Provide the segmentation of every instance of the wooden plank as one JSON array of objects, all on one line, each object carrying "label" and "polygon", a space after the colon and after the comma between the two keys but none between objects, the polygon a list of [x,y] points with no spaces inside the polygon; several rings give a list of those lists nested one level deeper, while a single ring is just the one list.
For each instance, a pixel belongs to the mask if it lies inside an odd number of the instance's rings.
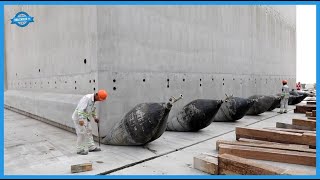
[{"label": "wooden plank", "polygon": [[285,132],[269,130],[260,129],[248,128],[236,127],[236,140],[238,140],[241,138],[254,139],[267,141],[283,143],[290,144],[300,144],[312,146],[316,146],[315,138],[309,135],[304,133],[304,134],[297,133]]},{"label": "wooden plank", "polygon": [[268,164],[249,159],[244,158],[228,154],[220,154],[218,158],[218,164],[219,174],[228,175],[232,174],[247,175],[308,175],[313,174],[312,172],[295,169],[285,169],[278,167],[272,166]]},{"label": "wooden plank", "polygon": [[308,102],[309,101],[315,101],[316,103],[316,97],[307,97],[303,100]]},{"label": "wooden plank", "polygon": [[292,119],[292,123],[293,125],[304,126],[312,128],[316,128],[316,121],[312,120],[302,119]]},{"label": "wooden plank", "polygon": [[263,144],[259,143],[259,144],[251,142],[239,141],[231,141],[220,140],[216,141],[216,150],[219,151],[219,146],[220,144],[237,145],[255,147],[265,148],[274,149],[278,149],[295,151],[302,152],[316,153],[316,150],[314,149],[309,149],[309,146],[305,145],[287,144],[274,143],[270,144]]},{"label": "wooden plank", "polygon": [[[312,133],[303,133],[304,138],[305,137],[308,137],[308,140],[316,142],[316,134]],[[312,144],[314,145],[309,145],[309,148],[316,149],[316,144]]]},{"label": "wooden plank", "polygon": [[316,110],[316,105],[296,105],[296,108],[294,110],[295,113],[304,113],[309,112],[313,110]]},{"label": "wooden plank", "polygon": [[304,165],[311,166],[316,166],[316,154],[314,153],[300,152],[284,150],[262,148],[245,146],[234,145],[220,144],[219,147],[219,154],[229,154],[245,158],[253,159],[270,161],[287,163]]},{"label": "wooden plank", "polygon": [[267,127],[269,128],[262,128],[265,129],[279,131],[291,132],[296,133],[311,133],[315,134],[317,132],[315,131],[301,130],[295,129],[291,129],[277,128],[273,128]]},{"label": "wooden plank", "polygon": [[193,162],[194,168],[206,173],[211,174],[218,174],[218,158],[215,156],[207,154],[201,154],[199,155],[194,157],[194,164]]},{"label": "wooden plank", "polygon": [[77,173],[81,172],[90,171],[92,170],[92,163],[85,163],[83,164],[72,165],[71,168],[71,173]]},{"label": "wooden plank", "polygon": [[311,117],[312,116],[312,112],[306,112],[306,117]]},{"label": "wooden plank", "polygon": [[308,117],[308,119],[312,120],[316,120],[316,117]]},{"label": "wooden plank", "polygon": [[307,130],[314,131],[317,129],[313,128],[312,128],[304,126],[299,126],[285,123],[277,122],[276,125],[277,128],[292,129]]},{"label": "wooden plank", "polygon": [[312,110],[312,117],[316,117],[316,110]]},{"label": "wooden plank", "polygon": [[305,104],[310,105],[316,105],[316,101],[307,101],[307,103]]}]

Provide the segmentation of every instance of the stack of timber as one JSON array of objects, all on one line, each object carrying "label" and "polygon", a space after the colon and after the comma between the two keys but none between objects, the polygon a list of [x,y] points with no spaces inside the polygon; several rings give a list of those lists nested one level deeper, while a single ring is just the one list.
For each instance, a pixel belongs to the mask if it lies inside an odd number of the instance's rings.
[{"label": "stack of timber", "polygon": [[236,127],[235,131],[236,135],[236,140],[232,141],[220,140],[216,141],[216,149],[219,155],[207,154],[201,154],[194,157],[194,168],[209,174],[224,175],[238,174],[243,175],[309,175],[314,173],[306,169],[286,169],[276,166],[270,165],[270,162],[286,163],[316,167],[316,141],[315,120],[305,119],[292,119],[292,124],[281,123],[277,122],[276,127],[268,127],[260,129],[252,128]]},{"label": "stack of timber", "polygon": [[307,103],[303,103],[297,104],[295,110],[294,108],[294,113],[304,113],[311,112],[316,110],[316,102],[315,100],[313,101],[304,101]]},{"label": "stack of timber", "polygon": [[312,120],[316,120],[316,110],[312,110],[311,112],[306,112],[306,116],[307,118]]}]

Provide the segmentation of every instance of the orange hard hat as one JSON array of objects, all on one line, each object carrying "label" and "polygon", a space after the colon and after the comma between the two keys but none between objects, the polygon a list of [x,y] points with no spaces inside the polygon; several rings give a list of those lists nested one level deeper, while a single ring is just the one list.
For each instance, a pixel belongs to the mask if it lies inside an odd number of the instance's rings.
[{"label": "orange hard hat", "polygon": [[287,80],[282,80],[282,81],[283,84],[287,84],[288,83]]},{"label": "orange hard hat", "polygon": [[99,90],[97,94],[98,94],[99,101],[100,100],[105,100],[106,99],[108,95],[106,91],[102,89],[103,90]]}]

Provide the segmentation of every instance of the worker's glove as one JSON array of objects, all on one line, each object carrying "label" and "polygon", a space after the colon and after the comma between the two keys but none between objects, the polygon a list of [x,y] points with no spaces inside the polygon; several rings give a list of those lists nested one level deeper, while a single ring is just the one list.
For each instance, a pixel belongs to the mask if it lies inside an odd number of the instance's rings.
[{"label": "worker's glove", "polygon": [[99,119],[97,118],[94,119],[96,123],[99,123]]},{"label": "worker's glove", "polygon": [[82,126],[84,125],[84,121],[83,120],[79,120],[79,125]]}]

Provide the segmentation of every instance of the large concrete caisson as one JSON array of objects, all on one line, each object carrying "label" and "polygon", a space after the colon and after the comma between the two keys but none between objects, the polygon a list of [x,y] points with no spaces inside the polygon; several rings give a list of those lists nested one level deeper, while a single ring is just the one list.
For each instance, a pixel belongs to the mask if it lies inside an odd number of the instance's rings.
[{"label": "large concrete caisson", "polygon": [[169,120],[167,124],[167,130],[170,131],[198,131],[210,125],[214,117],[218,111],[223,101],[221,100],[198,99],[191,102],[186,105],[178,112],[176,116]]},{"label": "large concrete caisson", "polygon": [[174,102],[181,99],[182,95],[178,99],[170,98],[169,103],[143,103],[136,106],[130,111],[126,114],[124,118],[115,125],[102,140],[101,142],[105,144],[114,145],[143,145],[159,138],[164,132],[166,128],[168,116]]},{"label": "large concrete caisson", "polygon": [[267,111],[273,104],[276,98],[273,96],[258,95],[254,95],[252,96],[251,96],[247,99],[252,99],[257,101],[255,102],[254,102],[252,107],[250,108],[246,114],[249,115],[258,115]]},{"label": "large concrete caisson", "polygon": [[[275,94],[281,87],[281,80],[287,78],[289,87],[295,87],[296,78],[296,47],[295,6],[203,6],[191,5],[181,6],[177,5],[171,6],[125,6],[57,6],[11,5],[4,7],[5,15],[4,27],[5,31],[5,105],[13,107],[47,119],[66,127],[74,127],[71,116],[79,101],[84,94],[96,92],[100,89],[107,89],[109,96],[105,102],[97,103],[97,112],[100,119],[100,134],[103,138],[133,107],[144,102],[165,102],[173,94],[183,94],[185,98],[171,108],[168,119],[172,119],[188,103],[196,99],[224,99],[225,93],[240,97],[247,97],[253,94]],[[22,29],[9,21],[21,10],[33,17],[35,21]],[[97,136],[97,127],[93,126],[93,133]]]},{"label": "large concrete caisson", "polygon": [[221,106],[219,110],[212,120],[215,122],[234,122],[242,118],[253,105],[253,104],[255,101],[255,100],[237,97],[229,96],[231,97],[227,97],[225,101]]}]

